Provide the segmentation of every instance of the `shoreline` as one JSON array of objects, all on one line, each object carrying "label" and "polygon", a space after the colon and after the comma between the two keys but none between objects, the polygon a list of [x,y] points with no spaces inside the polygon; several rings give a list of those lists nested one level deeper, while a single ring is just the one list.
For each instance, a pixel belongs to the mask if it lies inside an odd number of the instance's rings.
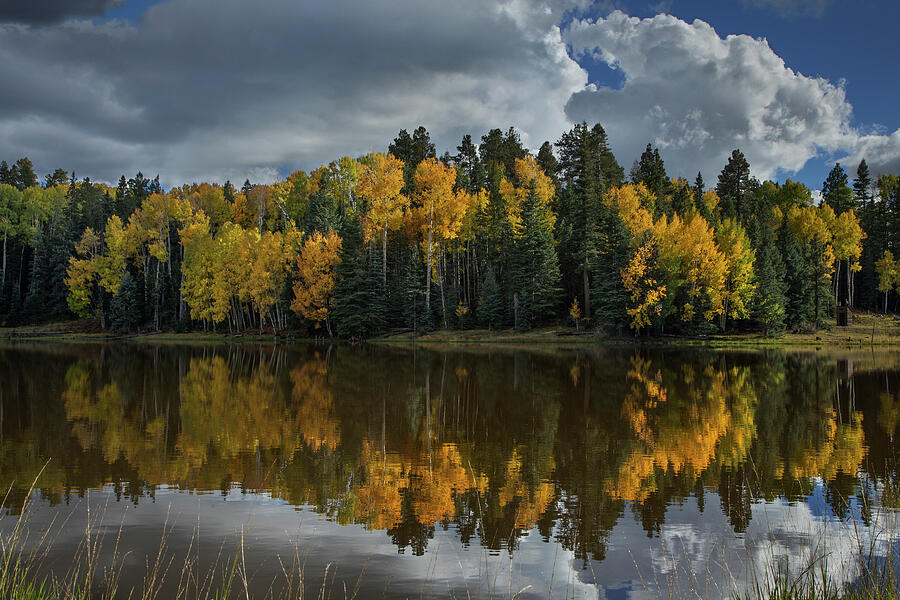
[{"label": "shoreline", "polygon": [[[418,335],[410,333],[390,334],[362,340],[367,343],[394,345],[420,344],[437,345],[502,344],[575,346],[655,346],[733,348],[818,347],[825,346],[862,347],[900,347],[900,317],[875,313],[857,313],[853,324],[845,327],[832,326],[808,333],[782,333],[776,336],[766,336],[758,332],[744,333],[724,333],[704,335],[607,336],[597,332],[577,332],[569,326],[545,327],[523,332],[512,329],[495,330],[479,329],[457,330],[438,330]],[[77,342],[124,342],[177,344],[230,343],[353,343],[340,338],[313,338],[291,334],[274,336],[271,332],[246,332],[239,334],[199,332],[180,333],[163,331],[134,334],[122,334],[101,330],[95,322],[82,320],[40,325],[0,328],[0,341],[9,342],[26,341],[31,342],[42,341],[58,343]]]}]

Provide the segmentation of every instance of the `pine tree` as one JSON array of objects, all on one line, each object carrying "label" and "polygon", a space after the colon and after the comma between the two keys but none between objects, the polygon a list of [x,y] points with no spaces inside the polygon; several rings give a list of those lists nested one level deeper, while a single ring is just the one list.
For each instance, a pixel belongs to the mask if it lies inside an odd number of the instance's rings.
[{"label": "pine tree", "polygon": [[132,332],[137,330],[141,323],[141,315],[138,284],[130,272],[126,272],[116,295],[110,299],[110,324],[113,329],[120,332]]},{"label": "pine tree", "polygon": [[865,206],[866,203],[872,200],[872,195],[871,191],[872,185],[872,181],[866,161],[862,158],[857,170],[857,176],[853,183],[853,190],[858,202],[860,206]]},{"label": "pine tree", "polygon": [[762,227],[759,235],[760,243],[756,250],[755,275],[757,286],[754,301],[753,317],[763,325],[764,333],[768,335],[783,329],[786,309],[785,287],[784,278],[785,270],[772,227],[767,224]]},{"label": "pine tree", "polygon": [[371,297],[371,287],[369,281],[369,267],[363,241],[361,228],[358,219],[350,215],[345,220],[341,235],[343,241],[340,253],[341,260],[336,269],[340,280],[335,288],[332,318],[339,336],[347,338],[362,339],[368,336],[371,330],[368,321]]},{"label": "pine tree", "polygon": [[541,146],[536,157],[536,161],[543,171],[553,182],[557,190],[560,184],[558,175],[560,167],[559,162],[556,158],[553,153],[552,145],[549,141],[545,141]]},{"label": "pine tree", "polygon": [[822,192],[824,203],[831,207],[837,216],[854,208],[855,208],[855,202],[851,188],[848,185],[848,178],[841,164],[837,162],[823,183]]},{"label": "pine tree", "polygon": [[504,306],[504,302],[501,289],[498,283],[494,272],[492,268],[488,266],[483,280],[481,283],[481,293],[477,309],[477,315],[478,321],[481,325],[490,329],[494,329],[499,327],[503,324]]},{"label": "pine tree", "polygon": [[599,216],[603,193],[607,187],[621,185],[623,173],[607,144],[606,133],[599,124],[588,130],[586,123],[581,123],[562,135],[556,145],[559,151],[559,164],[564,186],[557,204],[558,210],[557,236],[559,241],[559,259],[562,267],[564,293],[566,297],[580,297],[585,319],[591,319],[591,290],[592,274],[599,251]]},{"label": "pine tree", "polygon": [[519,329],[527,329],[535,324],[547,321],[559,308],[560,292],[559,283],[560,275],[557,257],[553,242],[551,224],[548,219],[550,208],[540,205],[536,192],[531,188],[521,208],[521,221],[515,233],[510,264],[509,286],[514,306],[514,324]]},{"label": "pine tree", "polygon": [[14,185],[21,191],[29,187],[37,186],[38,182],[34,171],[32,162],[26,157],[21,157],[15,164],[13,168],[15,175],[15,181]]},{"label": "pine tree", "polygon": [[742,225],[746,225],[746,221],[751,209],[749,198],[752,192],[750,178],[750,168],[749,164],[741,151],[736,149],[732,153],[719,176],[716,191],[720,199],[721,213],[722,217],[728,217],[738,220]]},{"label": "pine tree", "polygon": [[813,300],[814,296],[811,277],[799,241],[787,225],[786,215],[778,232],[779,249],[784,268],[785,292],[785,321],[790,330],[798,330],[812,325],[815,319]]},{"label": "pine tree", "polygon": [[656,215],[665,214],[671,216],[673,210],[666,200],[672,192],[672,186],[657,148],[648,143],[639,160],[633,167],[630,175],[633,183],[642,183],[657,197]]},{"label": "pine tree", "polygon": [[594,311],[596,324],[600,327],[614,330],[619,334],[628,324],[629,320],[626,311],[628,297],[623,285],[620,270],[628,261],[628,234],[627,229],[620,215],[610,207],[604,204],[601,209],[601,250],[593,283],[592,296],[594,300]]}]

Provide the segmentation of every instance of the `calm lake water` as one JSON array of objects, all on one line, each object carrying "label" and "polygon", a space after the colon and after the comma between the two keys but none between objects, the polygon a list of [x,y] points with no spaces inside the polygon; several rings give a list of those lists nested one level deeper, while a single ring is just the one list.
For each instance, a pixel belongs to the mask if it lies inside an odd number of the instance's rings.
[{"label": "calm lake water", "polygon": [[301,561],[308,595],[317,595],[322,584],[342,598],[359,585],[359,597],[511,597],[633,597],[688,594],[718,598],[776,569],[799,574],[817,557],[826,556],[825,575],[840,583],[856,578],[859,549],[876,562],[890,554],[900,497],[896,435],[900,420],[900,353],[881,351],[735,351],[644,349],[631,347],[535,348],[479,347],[465,348],[301,345],[153,346],[141,344],[0,346],[0,483],[8,492],[0,528],[7,533],[23,512],[32,539],[47,530],[51,542],[43,570],[65,571],[91,523],[91,536],[103,538],[102,560],[110,562],[119,530],[120,588],[140,587],[163,539],[170,565],[161,598],[176,588],[187,556],[196,579],[242,553],[251,595],[280,589],[293,562]]}]

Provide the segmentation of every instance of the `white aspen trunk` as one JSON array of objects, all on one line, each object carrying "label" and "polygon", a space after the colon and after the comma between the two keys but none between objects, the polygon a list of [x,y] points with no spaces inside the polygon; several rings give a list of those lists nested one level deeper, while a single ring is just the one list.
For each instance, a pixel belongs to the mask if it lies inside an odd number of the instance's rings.
[{"label": "white aspen trunk", "polygon": [[5,284],[7,269],[7,242],[8,232],[4,232],[3,246],[2,269],[2,277],[0,277],[0,293],[2,293],[5,288]]},{"label": "white aspen trunk", "polygon": [[430,298],[431,282],[432,260],[432,249],[433,203],[432,205],[429,217],[429,224],[427,240],[427,261],[426,284],[426,311],[430,313]]}]

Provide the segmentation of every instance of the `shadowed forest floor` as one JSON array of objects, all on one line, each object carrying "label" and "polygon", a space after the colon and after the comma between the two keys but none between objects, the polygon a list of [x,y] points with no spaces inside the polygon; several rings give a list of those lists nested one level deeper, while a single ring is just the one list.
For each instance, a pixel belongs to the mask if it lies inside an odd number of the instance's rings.
[{"label": "shadowed forest floor", "polygon": [[[784,332],[769,336],[758,332],[746,333],[731,333],[691,336],[669,335],[635,337],[627,331],[621,336],[609,336],[601,332],[582,329],[576,332],[572,326],[550,326],[522,332],[511,328],[499,330],[477,329],[455,330],[438,330],[424,334],[404,333],[383,336],[369,341],[386,342],[461,343],[551,343],[555,344],[630,343],[725,346],[775,346],[794,345],[811,346],[834,345],[900,345],[900,316],[860,312],[855,314],[851,326],[839,327],[831,323],[816,332]],[[181,341],[185,342],[256,341],[276,341],[270,328],[261,337],[257,331],[248,331],[237,335],[226,332],[192,332],[188,333],[154,332],[126,335],[102,329],[96,319],[79,320],[18,327],[0,327],[0,339],[45,339],[49,341],[83,341],[126,338],[137,341],[158,342]],[[305,341],[311,339],[288,331],[278,336],[277,341]]]}]

